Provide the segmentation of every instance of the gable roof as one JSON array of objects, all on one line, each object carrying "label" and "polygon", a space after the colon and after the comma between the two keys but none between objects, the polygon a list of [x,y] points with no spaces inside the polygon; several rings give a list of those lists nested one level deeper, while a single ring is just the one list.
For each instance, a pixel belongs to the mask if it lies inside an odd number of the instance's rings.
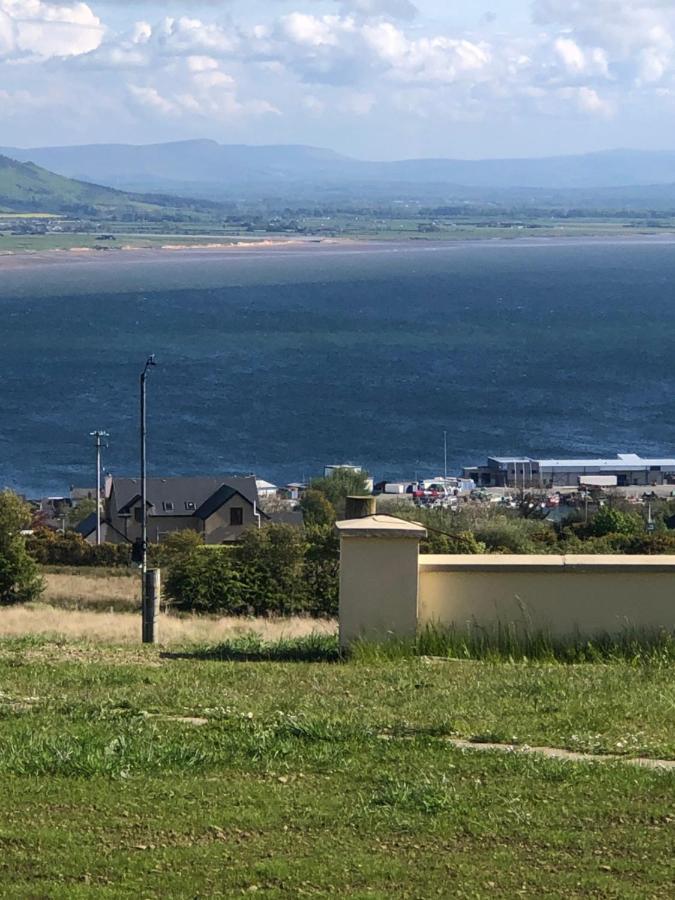
[{"label": "gable roof", "polygon": [[83,537],[86,538],[96,531],[97,523],[97,519],[96,512],[93,512],[80,522],[76,526],[74,530]]},{"label": "gable roof", "polygon": [[[201,519],[206,520],[216,512],[226,503],[230,500],[236,497],[240,497],[243,501],[253,505],[249,499],[242,494],[239,490],[234,488],[227,484],[223,484],[213,495],[210,496],[198,510],[194,512],[195,516]],[[258,509],[258,513],[265,518],[269,518],[262,510]]]},{"label": "gable roof", "polygon": [[[97,522],[96,517],[96,511],[89,515],[76,526],[74,531],[85,539],[93,535],[96,531]],[[102,518],[101,525],[103,540],[108,540],[105,536],[107,531],[110,530],[127,542],[131,543],[130,539],[120,531],[114,527],[109,520]]]},{"label": "gable roof", "polygon": [[[258,498],[255,476],[216,476],[212,477],[185,477],[151,478],[147,479],[147,500],[153,506],[152,516],[192,516],[199,514],[199,518],[207,518],[214,510],[204,516],[203,511],[206,504],[216,495],[223,495],[228,492],[240,494],[244,500],[251,504],[256,503]],[[120,513],[128,512],[139,501],[141,493],[140,478],[114,478],[112,488],[115,508]],[[215,509],[225,502],[227,498],[220,500]],[[173,508],[166,509],[165,504],[172,504]]]}]

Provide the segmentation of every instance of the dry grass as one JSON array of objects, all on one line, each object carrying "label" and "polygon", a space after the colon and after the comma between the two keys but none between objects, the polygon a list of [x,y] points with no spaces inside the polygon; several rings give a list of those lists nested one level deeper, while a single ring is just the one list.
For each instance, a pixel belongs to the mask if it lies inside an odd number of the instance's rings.
[{"label": "dry grass", "polygon": [[[58,609],[47,605],[34,605],[0,608],[0,637],[22,637],[28,635],[58,635],[69,639],[122,644],[140,643],[140,614],[121,612],[101,612]],[[277,619],[257,619],[194,617],[181,618],[162,614],[159,625],[160,641],[165,646],[192,643],[216,643],[247,634],[256,634],[266,641],[275,641],[283,638],[304,637],[313,634],[333,634],[336,630],[336,622],[299,618]]]},{"label": "dry grass", "polygon": [[85,570],[78,572],[48,572],[44,574],[46,588],[42,598],[45,603],[62,609],[75,610],[84,609],[99,611],[112,609],[117,612],[127,611],[132,612],[140,607],[140,576],[136,574],[117,574],[113,577],[102,577],[95,569],[90,572]]}]

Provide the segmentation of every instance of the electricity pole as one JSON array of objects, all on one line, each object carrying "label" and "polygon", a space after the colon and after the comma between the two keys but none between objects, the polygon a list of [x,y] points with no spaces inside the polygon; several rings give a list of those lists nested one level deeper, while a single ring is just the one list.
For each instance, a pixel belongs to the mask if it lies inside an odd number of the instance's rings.
[{"label": "electricity pole", "polygon": [[96,544],[100,547],[101,541],[101,455],[102,439],[109,437],[109,433],[99,430],[89,434],[95,438],[96,456],[97,485],[96,490]]}]

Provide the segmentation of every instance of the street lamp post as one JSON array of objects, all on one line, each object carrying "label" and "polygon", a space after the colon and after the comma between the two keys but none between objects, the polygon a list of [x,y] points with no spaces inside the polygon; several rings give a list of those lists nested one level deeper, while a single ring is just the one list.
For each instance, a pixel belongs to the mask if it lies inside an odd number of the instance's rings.
[{"label": "street lamp post", "polygon": [[96,543],[99,547],[101,543],[101,455],[102,439],[110,436],[107,432],[100,430],[90,433],[90,436],[95,437],[96,457],[97,484],[96,491]]},{"label": "street lamp post", "polygon": [[154,353],[147,360],[140,378],[140,439],[141,493],[141,539],[142,561],[141,565],[142,579],[142,637],[143,643],[155,643],[157,638],[156,631],[156,615],[155,592],[148,590],[147,545],[147,473],[146,438],[147,431],[146,410],[146,382],[149,369],[156,366]]}]

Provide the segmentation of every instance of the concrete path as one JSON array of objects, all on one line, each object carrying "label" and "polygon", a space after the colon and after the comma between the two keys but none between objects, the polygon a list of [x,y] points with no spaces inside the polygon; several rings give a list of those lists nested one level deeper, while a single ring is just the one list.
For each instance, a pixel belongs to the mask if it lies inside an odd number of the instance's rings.
[{"label": "concrete path", "polygon": [[474,742],[460,739],[448,738],[447,740],[454,748],[473,751],[495,751],[505,753],[534,754],[549,758],[572,762],[596,762],[600,763],[615,762],[656,770],[675,770],[675,760],[665,760],[642,757],[634,758],[612,754],[605,755],[575,752],[549,747],[531,747],[526,745]]}]

